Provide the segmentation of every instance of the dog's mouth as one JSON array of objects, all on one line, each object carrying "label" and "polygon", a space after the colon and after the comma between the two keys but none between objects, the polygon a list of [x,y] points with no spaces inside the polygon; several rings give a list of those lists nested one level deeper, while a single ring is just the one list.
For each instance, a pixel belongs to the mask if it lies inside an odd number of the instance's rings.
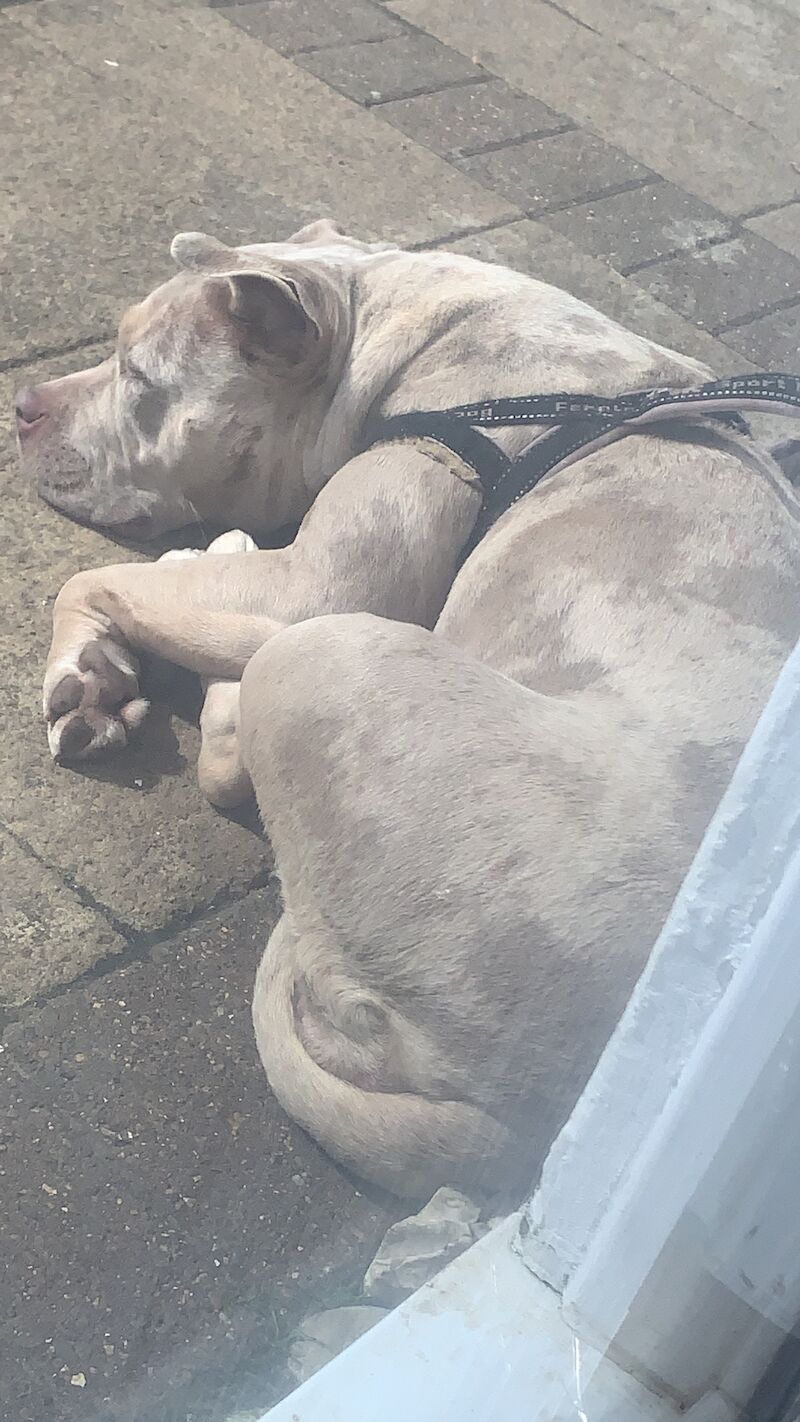
[{"label": "dog's mouth", "polygon": [[148,514],[141,514],[125,518],[116,519],[90,515],[60,500],[81,489],[82,485],[79,479],[73,483],[65,482],[52,489],[43,488],[39,490],[39,496],[45,504],[59,514],[79,526],[89,528],[112,537],[117,540],[136,542],[145,541],[155,535],[152,516]]}]

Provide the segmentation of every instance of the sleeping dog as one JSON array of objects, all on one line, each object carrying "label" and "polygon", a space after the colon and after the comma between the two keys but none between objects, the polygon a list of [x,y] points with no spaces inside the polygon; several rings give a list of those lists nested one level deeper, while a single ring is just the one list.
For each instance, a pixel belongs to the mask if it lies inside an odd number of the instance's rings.
[{"label": "sleeping dog", "polygon": [[[151,651],[201,675],[206,689],[199,784],[213,802],[230,807],[255,792],[283,887],[284,909],[258,968],[254,998],[255,1036],[271,1087],[288,1112],[340,1160],[375,1183],[414,1197],[447,1183],[529,1179],[583,1086],[625,1003],[743,745],[800,630],[798,501],[775,463],[740,431],[693,413],[631,432],[550,475],[504,513],[464,559],[483,496],[477,472],[436,437],[380,438],[381,418],[511,395],[568,391],[605,395],[663,385],[680,391],[708,378],[702,365],[631,333],[568,294],[511,271],[448,253],[417,253],[353,240],[322,221],[282,243],[232,248],[196,233],[174,239],[177,274],[122,317],[116,352],[100,366],[19,393],[18,422],[23,462],[44,500],[71,517],[125,535],[159,535],[198,519],[235,530],[204,555],[94,569],[71,578],[58,595],[43,700],[52,755],[71,761],[120,749],[146,715],[136,658]],[[537,435],[513,424],[492,434],[498,448],[517,456]],[[258,552],[252,540],[292,521],[300,528],[290,547]]]}]

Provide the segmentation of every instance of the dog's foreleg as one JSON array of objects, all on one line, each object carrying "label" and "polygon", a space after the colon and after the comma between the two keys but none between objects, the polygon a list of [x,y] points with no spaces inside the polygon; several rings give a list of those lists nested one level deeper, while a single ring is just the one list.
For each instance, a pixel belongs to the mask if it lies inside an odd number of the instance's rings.
[{"label": "dog's foreleg", "polygon": [[[252,796],[252,784],[241,757],[239,738],[239,704],[240,684],[238,680],[203,677],[202,681],[204,700],[200,718],[201,744],[197,769],[199,787],[208,800],[220,809],[232,809]],[[258,552],[257,545],[251,537],[239,529],[218,536],[205,550],[177,549],[162,555],[162,562],[214,555]]]},{"label": "dog's foreleg", "polygon": [[83,759],[125,744],[130,731],[140,724],[148,708],[139,691],[137,652],[151,652],[210,679],[238,680],[253,654],[285,625],[329,612],[363,611],[431,626],[441,609],[479,506],[479,493],[463,476],[463,466],[435,448],[398,445],[359,456],[339,471],[318,497],[290,548],[114,566],[82,572],[68,581],[55,600],[52,640],[44,684],[44,709],[51,752],[57,759]]}]

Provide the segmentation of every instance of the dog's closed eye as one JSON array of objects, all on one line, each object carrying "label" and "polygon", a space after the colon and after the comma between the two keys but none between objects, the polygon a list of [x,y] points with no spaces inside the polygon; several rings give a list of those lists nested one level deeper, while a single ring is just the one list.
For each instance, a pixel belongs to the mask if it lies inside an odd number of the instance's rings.
[{"label": "dog's closed eye", "polygon": [[128,358],[120,358],[119,367],[121,376],[129,379],[137,384],[150,388],[152,388],[154,382],[147,376],[143,370]]}]

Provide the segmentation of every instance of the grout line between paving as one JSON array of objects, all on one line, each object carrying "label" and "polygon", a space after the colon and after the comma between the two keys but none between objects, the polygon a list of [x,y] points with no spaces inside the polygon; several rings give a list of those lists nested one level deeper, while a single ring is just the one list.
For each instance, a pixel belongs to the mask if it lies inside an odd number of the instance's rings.
[{"label": "grout line between paving", "polygon": [[568,10],[564,5],[557,3],[557,0],[543,0],[543,3],[583,29],[602,38],[604,37],[601,32]]},{"label": "grout line between paving", "polygon": [[[525,215],[533,220],[538,220],[548,215],[561,212],[594,201],[661,184],[665,181],[660,175],[653,174],[639,179],[631,179],[619,184],[610,186],[581,196],[580,200],[571,199],[567,201],[538,206],[525,210]],[[610,267],[606,259],[598,258],[603,261]]]},{"label": "grout line between paving", "polygon": [[[381,96],[377,99],[369,98],[361,102],[361,107],[371,110],[387,104],[481,84],[485,84],[496,80],[497,76],[488,72],[483,75],[476,75],[442,82],[434,87],[424,86],[401,92],[395,92],[385,97]],[[359,103],[357,99],[353,102]]]},{"label": "grout line between paving", "polygon": [[758,217],[771,214],[793,206],[800,204],[800,188],[795,196],[780,202],[763,204],[740,214],[737,220],[742,223]]},{"label": "grout line between paving", "polygon": [[96,333],[57,345],[48,347],[35,347],[15,356],[0,359],[0,373],[22,368],[41,360],[52,359],[98,344],[115,339],[116,331],[108,328]]},{"label": "grout line between paving", "polygon": [[494,220],[488,223],[459,228],[437,237],[410,244],[405,249],[411,251],[423,251],[436,250],[444,244],[457,241],[467,237],[497,230],[502,230],[517,224],[525,219],[525,214],[521,211],[506,219],[500,220]]},{"label": "grout line between paving", "polygon": [[711,329],[710,334],[716,337],[720,337],[753,324],[759,319],[788,310],[792,310],[800,305],[800,295],[795,295],[764,306],[732,321]]},{"label": "grout line between paving", "polygon": [[560,125],[534,130],[500,141],[489,142],[473,147],[454,151],[446,160],[454,162],[463,159],[504,151],[531,141],[538,141],[577,131],[579,126],[571,121],[566,121]]},{"label": "grout line between paving", "polygon": [[317,53],[331,52],[338,49],[380,45],[400,37],[400,33],[363,38],[355,41],[339,39],[331,41],[306,45],[291,49],[276,52],[282,53],[285,58],[293,59],[298,56]]},{"label": "grout line between paving", "polygon": [[625,277],[631,276],[682,256],[692,256],[696,253],[723,245],[733,240],[739,235],[736,222],[732,222],[726,234],[717,237],[699,238],[692,245],[675,248],[661,254],[619,268],[620,273]]},{"label": "grout line between paving", "polygon": [[119,952],[106,954],[70,981],[53,985],[20,1006],[0,1007],[0,1027],[4,1021],[17,1020],[20,1015],[37,1007],[44,1002],[63,995],[78,984],[103,978],[123,967],[146,960],[153,949],[166,943],[179,934],[200,924],[222,910],[242,901],[254,891],[278,884],[273,870],[267,865],[240,888],[223,888],[206,903],[179,914],[154,929],[137,929],[120,918],[81,884],[68,872],[40,853],[6,821],[0,821],[0,828],[40,865],[55,876],[80,905],[100,916],[127,946]]}]

